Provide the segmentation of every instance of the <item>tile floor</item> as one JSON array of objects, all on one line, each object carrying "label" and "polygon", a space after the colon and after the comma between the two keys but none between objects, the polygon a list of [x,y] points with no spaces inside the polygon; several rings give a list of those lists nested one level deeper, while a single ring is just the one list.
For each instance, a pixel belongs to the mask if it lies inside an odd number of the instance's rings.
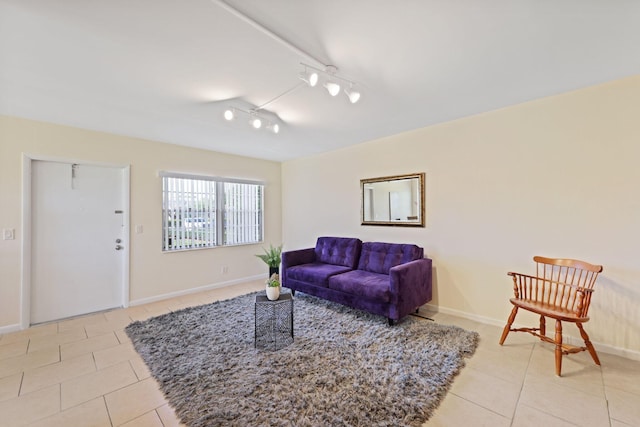
[{"label": "tile floor", "polygon": [[[141,320],[173,310],[236,296],[262,288],[262,282],[251,282],[140,306],[116,310],[33,327],[27,330],[0,336],[0,426],[129,426],[177,426],[181,425],[122,329],[133,320]],[[454,324],[480,333],[481,341],[477,351],[457,378],[448,394],[426,426],[542,426],[549,427],[580,426],[640,426],[640,362],[600,353],[602,367],[596,366],[585,352],[564,358],[563,378],[555,378],[553,348],[527,334],[510,334],[504,347],[498,345],[500,328],[445,314],[425,312],[439,323]]]}]

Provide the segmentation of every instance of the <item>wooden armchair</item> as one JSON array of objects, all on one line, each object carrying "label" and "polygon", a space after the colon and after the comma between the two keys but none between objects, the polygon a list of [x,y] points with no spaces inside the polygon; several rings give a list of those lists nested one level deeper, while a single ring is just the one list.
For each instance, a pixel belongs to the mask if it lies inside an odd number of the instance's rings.
[{"label": "wooden armchair", "polygon": [[[561,377],[562,355],[588,350],[595,363],[601,365],[596,351],[583,327],[582,323],[589,321],[588,311],[595,283],[598,275],[604,268],[600,265],[593,265],[582,261],[567,259],[554,259],[537,256],[533,258],[536,263],[536,277],[512,272],[508,273],[513,279],[515,297],[509,300],[514,306],[504,329],[499,344],[503,344],[509,332],[528,332],[544,341],[555,344],[555,361],[556,375]],[[563,344],[562,331],[562,321],[575,323],[586,346],[580,347]],[[519,308],[541,315],[538,328],[511,328]],[[556,319],[555,330],[555,340],[546,336],[545,317]]]}]

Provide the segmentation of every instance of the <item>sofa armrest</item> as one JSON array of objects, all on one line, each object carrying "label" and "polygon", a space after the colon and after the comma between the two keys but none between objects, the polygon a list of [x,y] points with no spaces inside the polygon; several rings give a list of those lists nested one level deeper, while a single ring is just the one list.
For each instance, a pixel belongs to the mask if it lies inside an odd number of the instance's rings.
[{"label": "sofa armrest", "polygon": [[391,268],[389,272],[390,280],[390,290],[393,298],[403,314],[407,314],[413,310],[431,300],[432,294],[432,260],[428,258],[424,258],[399,265]]},{"label": "sofa armrest", "polygon": [[304,264],[311,263],[315,261],[315,248],[305,248],[307,249],[302,249],[284,252],[282,254],[282,259],[281,257],[282,265],[280,274],[281,278],[281,282],[284,287],[287,287],[287,269],[294,266]]},{"label": "sofa armrest", "polygon": [[282,254],[282,269],[284,272],[288,268],[297,265],[311,263],[315,261],[315,255],[314,248],[305,248],[307,249],[302,249],[284,252]]}]

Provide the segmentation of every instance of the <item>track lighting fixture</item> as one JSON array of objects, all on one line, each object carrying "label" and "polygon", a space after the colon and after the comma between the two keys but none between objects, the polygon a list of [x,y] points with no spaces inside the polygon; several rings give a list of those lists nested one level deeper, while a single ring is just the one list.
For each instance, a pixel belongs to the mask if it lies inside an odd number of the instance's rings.
[{"label": "track lighting fixture", "polygon": [[294,86],[265,103],[257,106],[248,111],[235,108],[230,108],[224,111],[224,118],[229,121],[234,120],[238,112],[249,115],[251,126],[258,129],[265,125],[266,129],[278,134],[280,129],[279,124],[265,119],[258,115],[267,106],[305,85],[312,87],[318,86],[321,75],[325,76],[324,87],[332,97],[336,97],[344,87],[345,94],[353,105],[360,100],[361,93],[353,88],[356,83],[337,75],[338,67],[324,64],[320,59],[315,57],[266,27],[259,22],[229,4],[224,0],[210,0],[220,7],[271,38],[277,41],[300,56],[322,67],[321,69],[302,63],[304,71],[299,74],[299,78],[303,81]]},{"label": "track lighting fixture", "polygon": [[[329,94],[333,97],[337,96],[343,88],[340,82],[344,82],[345,86],[344,91],[350,102],[354,104],[359,101],[361,94],[359,91],[353,89],[354,82],[337,75],[337,67],[330,65],[326,66],[324,70],[319,69],[309,65],[301,63],[305,70],[301,73],[301,77],[309,86],[315,86],[315,84],[311,84],[304,78],[302,76],[307,76],[315,71],[317,76],[318,74],[322,74],[326,76],[326,80],[322,86],[327,90]],[[348,90],[346,87],[348,84]]]},{"label": "track lighting fixture", "polygon": [[304,86],[305,84],[311,87],[315,87],[319,81],[319,75],[322,74],[326,76],[323,86],[332,97],[336,97],[342,89],[352,105],[358,102],[361,96],[360,92],[353,88],[355,83],[337,75],[337,68],[334,66],[327,66],[324,71],[305,64],[300,64],[304,66],[304,71],[300,73],[300,78],[304,83],[300,82],[296,85],[263,104],[252,108],[249,111],[233,107],[226,108],[223,114],[224,118],[228,121],[234,120],[240,112],[248,116],[248,124],[253,128],[257,130],[264,128],[275,134],[280,133],[280,125],[275,121],[265,118],[261,112],[269,112],[264,108],[294,91]]},{"label": "track lighting fixture", "polygon": [[259,114],[259,108],[253,109],[247,111],[234,107],[230,107],[225,110],[223,114],[224,118],[228,121],[234,120],[238,113],[242,113],[249,116],[248,123],[251,127],[257,130],[264,127],[275,134],[278,134],[280,130],[280,127],[278,123],[267,119],[260,115]]}]

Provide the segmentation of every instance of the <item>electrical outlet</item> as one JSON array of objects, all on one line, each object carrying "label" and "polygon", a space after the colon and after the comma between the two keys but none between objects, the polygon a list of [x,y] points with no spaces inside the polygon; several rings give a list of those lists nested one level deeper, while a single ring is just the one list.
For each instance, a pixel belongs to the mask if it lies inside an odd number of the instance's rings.
[{"label": "electrical outlet", "polygon": [[3,240],[14,240],[15,238],[15,230],[13,229],[3,229]]},{"label": "electrical outlet", "polygon": [[223,274],[227,274],[228,272],[228,266],[223,266],[221,270],[222,275]]}]

